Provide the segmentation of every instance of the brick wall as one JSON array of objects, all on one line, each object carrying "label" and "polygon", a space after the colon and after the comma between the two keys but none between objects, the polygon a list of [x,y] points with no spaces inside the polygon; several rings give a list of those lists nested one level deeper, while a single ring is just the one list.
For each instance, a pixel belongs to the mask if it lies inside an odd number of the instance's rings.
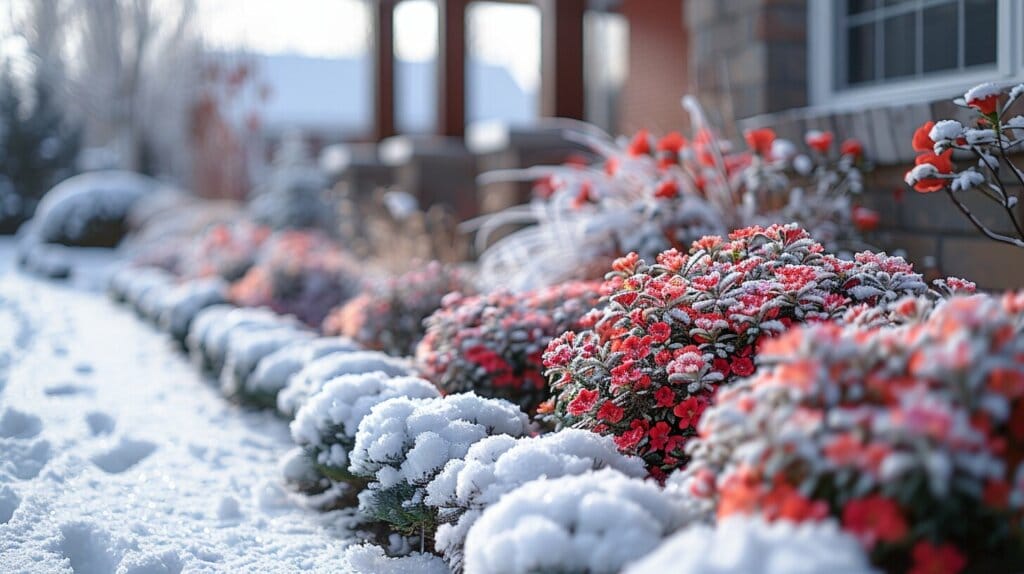
[{"label": "brick wall", "polygon": [[688,92],[687,32],[684,28],[682,0],[624,0],[620,9],[629,22],[629,77],[622,96],[619,131],[629,134],[644,128],[660,134],[685,128],[686,116],[680,105],[680,98]]}]

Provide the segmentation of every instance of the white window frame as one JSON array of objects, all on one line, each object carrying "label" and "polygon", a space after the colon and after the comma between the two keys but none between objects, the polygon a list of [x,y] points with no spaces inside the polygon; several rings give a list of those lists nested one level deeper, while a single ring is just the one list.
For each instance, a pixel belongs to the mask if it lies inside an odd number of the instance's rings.
[{"label": "white window frame", "polygon": [[838,60],[838,39],[834,32],[836,28],[836,11],[845,4],[837,0],[808,0],[808,35],[809,99],[812,107],[820,109],[846,109],[940,100],[958,96],[971,87],[985,81],[1010,82],[1024,79],[1024,36],[1024,3],[1019,0],[997,0],[998,17],[997,62],[992,68],[966,71],[940,72],[917,78],[895,79],[864,86],[837,88],[835,66]]}]

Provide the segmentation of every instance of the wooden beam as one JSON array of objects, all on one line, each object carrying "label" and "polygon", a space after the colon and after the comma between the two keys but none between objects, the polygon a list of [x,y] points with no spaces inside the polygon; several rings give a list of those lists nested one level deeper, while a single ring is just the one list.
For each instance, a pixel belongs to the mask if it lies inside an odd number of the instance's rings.
[{"label": "wooden beam", "polygon": [[445,136],[462,137],[465,131],[466,115],[466,8],[471,0],[437,0],[439,21],[438,32],[437,83],[437,133]]},{"label": "wooden beam", "polygon": [[396,135],[395,107],[394,7],[397,0],[376,0],[374,7],[373,21],[375,58],[374,77],[374,139],[378,141]]},{"label": "wooden beam", "polygon": [[584,16],[587,6],[587,0],[538,0],[542,16],[542,69],[541,92],[541,115],[545,117],[560,117],[584,119]]}]

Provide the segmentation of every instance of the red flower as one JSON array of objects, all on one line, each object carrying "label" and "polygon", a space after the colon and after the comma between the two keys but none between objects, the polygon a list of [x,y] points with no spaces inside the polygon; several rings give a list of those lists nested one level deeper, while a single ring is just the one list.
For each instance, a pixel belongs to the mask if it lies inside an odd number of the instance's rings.
[{"label": "red flower", "polygon": [[702,397],[691,396],[677,405],[672,412],[679,420],[678,426],[682,429],[693,427],[698,423],[703,412],[707,406],[707,402]]},{"label": "red flower", "polygon": [[675,393],[668,387],[663,386],[656,391],[654,395],[657,407],[665,407],[672,406],[675,402]]},{"label": "red flower", "polygon": [[624,409],[616,405],[611,400],[606,400],[599,409],[597,413],[597,417],[610,423],[617,423],[621,421],[624,415]]},{"label": "red flower", "polygon": [[751,375],[755,369],[753,361],[747,357],[736,357],[731,364],[731,370],[736,376],[745,377]]},{"label": "red flower", "polygon": [[648,333],[653,340],[658,343],[662,343],[669,339],[671,332],[670,326],[664,322],[655,322],[650,325],[648,329]]},{"label": "red flower", "polygon": [[642,440],[647,433],[647,425],[646,421],[637,420],[633,420],[631,424],[631,429],[618,436],[613,439],[617,446],[622,450],[626,450],[632,448]]},{"label": "red flower", "polygon": [[805,140],[808,146],[817,151],[823,154],[828,152],[833,142],[833,134],[829,131],[822,131],[812,130],[805,135]]},{"label": "red flower", "polygon": [[635,157],[649,154],[651,150],[650,145],[650,136],[648,130],[640,130],[635,135],[628,147],[628,152],[630,156]]},{"label": "red flower", "polygon": [[679,193],[679,186],[674,180],[669,179],[659,183],[655,191],[655,197],[667,199],[671,199],[677,197]]},{"label": "red flower", "polygon": [[649,431],[650,444],[654,449],[659,450],[663,449],[666,445],[668,441],[668,436],[672,428],[665,421],[659,421]]},{"label": "red flower", "polygon": [[843,141],[840,147],[840,151],[841,155],[847,155],[851,156],[856,160],[862,158],[864,153],[863,146],[859,140],[851,138]]},{"label": "red flower", "polygon": [[596,403],[599,396],[598,391],[589,389],[582,389],[572,401],[568,404],[568,413],[574,416],[579,416],[591,410]]},{"label": "red flower", "polygon": [[878,212],[868,208],[858,206],[853,209],[852,214],[852,221],[857,228],[862,231],[872,231],[876,229],[880,222],[880,216]]},{"label": "red flower", "polygon": [[898,505],[892,500],[880,495],[872,495],[867,497],[850,501],[843,510],[842,522],[843,528],[851,532],[868,548],[872,548],[878,542],[887,542],[892,543],[900,541],[907,535],[908,529],[907,523]]},{"label": "red flower", "polygon": [[915,131],[912,142],[913,149],[918,152],[932,152],[934,147],[934,142],[930,137],[930,133],[935,124],[935,121],[928,121]]},{"label": "red flower", "polygon": [[[915,161],[916,166],[927,164],[934,166],[939,173],[944,174],[952,173],[953,169],[951,158],[952,154],[952,150],[948,150],[940,155],[937,155],[931,152],[926,152],[919,155]],[[928,177],[916,179],[913,184],[914,190],[920,193],[928,193],[938,191],[942,189],[946,186],[946,181],[940,178]],[[907,174],[908,178],[913,172],[913,170]]]},{"label": "red flower", "polygon": [[962,553],[950,544],[936,545],[926,541],[920,541],[912,548],[913,565],[908,574],[958,574],[966,565],[966,560]]},{"label": "red flower", "polygon": [[767,127],[761,129],[747,130],[744,134],[748,147],[761,157],[768,157],[771,155],[772,145],[776,137],[775,132]]},{"label": "red flower", "polygon": [[966,93],[964,98],[968,106],[972,107],[984,115],[991,116],[996,113],[1002,91],[997,85],[991,83],[987,83],[976,86]]},{"label": "red flower", "polygon": [[678,132],[671,132],[659,140],[657,144],[657,150],[659,151],[677,154],[686,146],[686,139]]}]

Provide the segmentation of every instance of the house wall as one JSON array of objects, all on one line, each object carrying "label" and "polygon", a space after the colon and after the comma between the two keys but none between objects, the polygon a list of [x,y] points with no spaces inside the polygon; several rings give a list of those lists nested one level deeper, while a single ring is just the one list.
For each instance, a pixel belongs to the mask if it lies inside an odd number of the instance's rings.
[{"label": "house wall", "polygon": [[[873,167],[865,176],[866,190],[856,203],[876,209],[882,217],[879,229],[867,237],[871,243],[891,252],[901,251],[925,274],[962,276],[992,290],[1024,287],[1024,250],[987,240],[968,222],[943,193],[919,194],[905,186],[902,175],[912,166],[915,155],[910,143],[915,129],[929,119],[969,119],[969,115],[946,99],[888,106],[865,107],[849,112],[808,109],[807,7],[810,0],[685,0],[685,21],[690,42],[690,84],[717,125],[736,126],[724,135],[737,138],[745,128],[772,127],[780,137],[799,142],[808,129],[832,130],[838,142],[851,136],[862,141]],[[1006,216],[996,204],[979,198],[967,202],[973,211],[998,231],[1005,228]],[[1024,208],[1018,207],[1018,217],[1024,217]]]},{"label": "house wall", "polygon": [[619,132],[630,134],[642,128],[661,134],[685,128],[687,118],[680,104],[681,97],[689,91],[688,80],[687,37],[682,2],[674,0],[622,0],[621,12],[629,20],[629,74],[622,98]]}]

